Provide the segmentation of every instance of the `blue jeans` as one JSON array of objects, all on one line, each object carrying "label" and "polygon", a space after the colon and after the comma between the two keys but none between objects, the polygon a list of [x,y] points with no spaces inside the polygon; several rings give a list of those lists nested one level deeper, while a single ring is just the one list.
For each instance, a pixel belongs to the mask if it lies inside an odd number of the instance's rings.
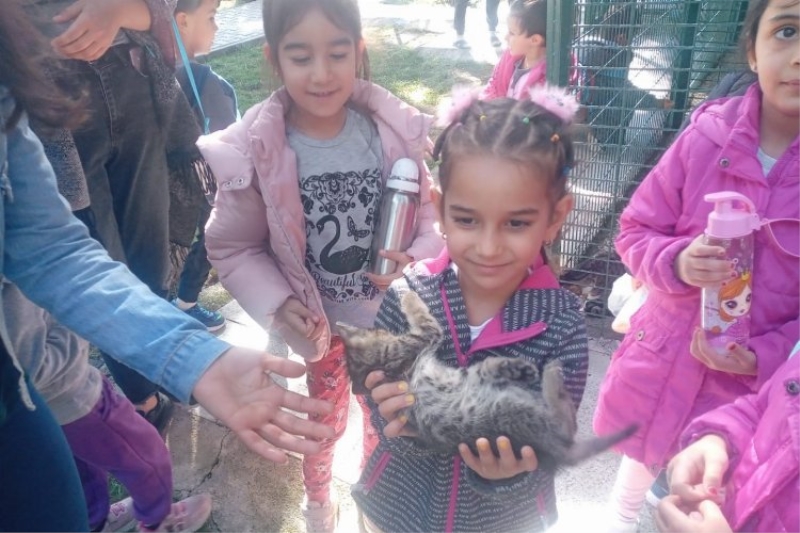
[{"label": "blue jeans", "polygon": [[[454,27],[458,35],[463,35],[465,28],[466,11],[470,0],[455,0],[454,23]],[[486,0],[486,18],[489,31],[495,31],[498,24],[498,9],[500,0]]]},{"label": "blue jeans", "polygon": [[[157,295],[166,296],[166,285],[169,272],[169,187],[164,135],[158,122],[149,79],[132,64],[129,44],[111,47],[99,60],[91,62],[71,61],[70,67],[80,79],[87,81],[89,119],[73,133],[87,181],[91,203],[88,213],[81,213],[80,219],[95,225],[89,229],[115,260],[122,262]],[[119,363],[104,353],[103,357],[116,382],[133,403],[140,403],[156,392],[156,386],[126,366]]]},{"label": "blue jeans", "polygon": [[207,254],[204,229],[211,212],[211,206],[204,201],[198,218],[197,233],[197,238],[193,243],[187,256],[180,278],[176,296],[185,302],[197,302],[200,293],[208,277],[211,267]]},{"label": "blue jeans", "polygon": [[19,374],[2,346],[0,346],[0,391],[3,406],[7,409],[0,420],[0,531],[67,531],[84,532],[89,530],[84,495],[73,458],[62,431],[42,399],[32,386],[27,384],[37,410],[31,411],[23,404],[18,392]]}]

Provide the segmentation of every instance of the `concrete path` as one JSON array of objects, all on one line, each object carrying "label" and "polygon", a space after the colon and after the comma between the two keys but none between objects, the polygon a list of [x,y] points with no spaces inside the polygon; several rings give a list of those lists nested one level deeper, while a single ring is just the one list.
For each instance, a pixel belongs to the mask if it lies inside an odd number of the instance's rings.
[{"label": "concrete path", "polygon": [[[217,423],[200,408],[180,408],[168,431],[167,442],[173,456],[176,498],[204,491],[214,497],[214,510],[206,528],[211,531],[305,532],[299,509],[303,497],[299,458],[292,458],[287,465],[274,465],[248,452],[231,432]],[[399,0],[392,4],[374,0],[360,0],[365,29],[391,29],[398,42],[422,51],[495,63],[498,51],[489,44],[481,9],[470,9],[467,16],[467,37],[473,45],[469,51],[457,50],[452,47],[452,8],[443,5]],[[559,475],[556,479],[561,520],[554,529],[557,533],[599,531],[619,459],[613,453],[606,453]],[[355,507],[349,495],[349,484],[357,479],[360,453],[361,421],[358,404],[352,400],[348,429],[338,446],[334,466],[334,487],[341,507],[340,532],[357,532]],[[590,371],[583,403],[579,412],[580,433],[585,435],[589,432],[599,386],[617,341],[607,339],[611,334],[607,322],[590,318]],[[217,19],[220,26],[213,53],[223,53],[231,48],[263,39],[260,1],[219,12]],[[282,342],[272,339],[243,312],[235,301],[221,309],[229,323],[221,337],[235,345],[267,350],[277,355],[289,356]],[[641,533],[656,532],[648,508],[642,512]],[[290,389],[305,393],[305,381],[299,378],[286,384]],[[499,19],[504,20],[507,3],[502,3]]]}]

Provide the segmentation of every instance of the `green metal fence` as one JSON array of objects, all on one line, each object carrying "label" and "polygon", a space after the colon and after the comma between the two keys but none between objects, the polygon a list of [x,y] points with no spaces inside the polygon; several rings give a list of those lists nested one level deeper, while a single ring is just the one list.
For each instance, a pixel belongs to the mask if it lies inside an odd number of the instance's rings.
[{"label": "green metal fence", "polygon": [[748,0],[549,0],[548,53],[548,77],[551,82],[566,85],[573,60],[577,60],[580,82],[574,89],[585,109],[576,150],[578,161],[570,176],[577,203],[554,250],[559,259],[563,282],[585,295],[587,312],[601,312],[613,280],[625,271],[613,249],[618,217],[634,189],[671,141],[686,115],[725,74],[745,67],[738,51],[738,37]]}]

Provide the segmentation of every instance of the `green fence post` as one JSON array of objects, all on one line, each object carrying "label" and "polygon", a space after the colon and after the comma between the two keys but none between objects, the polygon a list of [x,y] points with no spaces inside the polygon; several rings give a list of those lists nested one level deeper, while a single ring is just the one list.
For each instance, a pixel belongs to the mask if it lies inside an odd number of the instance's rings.
[{"label": "green fence post", "polygon": [[547,24],[547,82],[561,86],[567,86],[571,64],[572,31],[574,19],[574,0],[547,0],[548,19]]},{"label": "green fence post", "polygon": [[685,18],[680,33],[678,55],[674,64],[674,76],[672,80],[673,110],[670,115],[668,128],[678,130],[683,119],[683,112],[688,109],[689,94],[694,46],[701,5],[701,0],[684,0]]}]

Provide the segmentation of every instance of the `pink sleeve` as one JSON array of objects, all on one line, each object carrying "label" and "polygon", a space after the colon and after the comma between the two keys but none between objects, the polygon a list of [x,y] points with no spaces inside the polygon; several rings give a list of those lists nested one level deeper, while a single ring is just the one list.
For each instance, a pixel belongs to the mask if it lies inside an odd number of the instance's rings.
[{"label": "pink sleeve", "polygon": [[508,50],[506,50],[494,68],[491,76],[487,84],[482,91],[480,95],[480,100],[489,100],[506,96],[508,91],[508,87],[510,80],[510,75],[508,71],[510,61],[513,65],[513,59]]},{"label": "pink sleeve", "polygon": [[726,441],[730,464],[737,462],[742,452],[746,450],[767,407],[770,386],[766,385],[756,394],[751,394],[737,398],[734,402],[726,404],[703,415],[693,420],[684,431],[680,439],[681,449],[686,447],[703,436],[711,434],[718,435]]},{"label": "pink sleeve", "polygon": [[800,335],[800,320],[795,319],[774,330],[759,336],[751,337],[747,347],[756,354],[758,365],[757,369],[758,373],[750,385],[752,389],[757,390],[764,384],[787,359],[787,354],[791,353],[792,349]]},{"label": "pink sleeve", "polygon": [[696,236],[675,236],[675,227],[683,209],[682,192],[687,171],[684,164],[686,160],[685,150],[690,141],[685,133],[668,149],[637,189],[620,218],[620,232],[615,242],[615,246],[623,262],[631,271],[634,276],[650,287],[668,293],[687,293],[698,289],[682,283],[675,274],[674,266],[677,256]]}]

